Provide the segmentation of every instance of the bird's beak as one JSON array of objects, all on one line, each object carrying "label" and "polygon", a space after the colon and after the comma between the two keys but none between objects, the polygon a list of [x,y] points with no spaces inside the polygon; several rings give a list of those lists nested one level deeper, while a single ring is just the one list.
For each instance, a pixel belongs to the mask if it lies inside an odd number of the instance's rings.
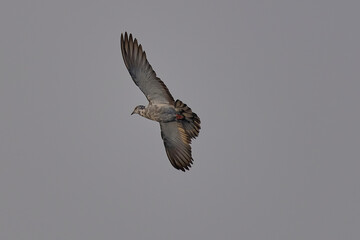
[{"label": "bird's beak", "polygon": [[131,114],[132,116],[135,112],[135,109]]}]

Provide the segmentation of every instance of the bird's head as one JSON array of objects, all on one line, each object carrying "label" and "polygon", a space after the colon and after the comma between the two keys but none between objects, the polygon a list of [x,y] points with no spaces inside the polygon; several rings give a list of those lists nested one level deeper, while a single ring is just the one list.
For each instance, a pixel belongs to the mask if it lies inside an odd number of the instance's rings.
[{"label": "bird's head", "polygon": [[139,106],[136,106],[134,110],[131,114],[131,115],[136,114],[143,115],[145,111],[145,106],[141,105],[137,105]]}]

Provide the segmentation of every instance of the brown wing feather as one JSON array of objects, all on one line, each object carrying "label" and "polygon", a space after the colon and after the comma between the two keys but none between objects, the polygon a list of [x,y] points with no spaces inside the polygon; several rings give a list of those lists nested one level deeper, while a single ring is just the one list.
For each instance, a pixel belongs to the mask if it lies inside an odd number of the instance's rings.
[{"label": "brown wing feather", "polygon": [[191,139],[184,129],[181,123],[177,122],[168,122],[166,123],[160,123],[161,131],[161,136],[164,142],[165,149],[168,157],[171,163],[175,168],[183,171],[188,170],[193,162],[191,151]]},{"label": "brown wing feather", "polygon": [[186,104],[179,100],[175,100],[175,108],[178,113],[184,116],[184,118],[181,122],[183,125],[183,127],[188,135],[192,138],[196,138],[199,134],[201,127],[200,125],[201,123],[200,119],[196,113],[192,112],[191,108],[186,105]]},{"label": "brown wing feather", "polygon": [[168,89],[164,83],[157,77],[155,72],[147,60],[145,51],[142,50],[142,46],[138,44],[137,39],[133,39],[132,34],[130,34],[128,38],[126,31],[125,34],[121,34],[121,49],[124,62],[132,78],[135,83],[145,95],[149,102],[156,103],[174,104],[174,100]]}]

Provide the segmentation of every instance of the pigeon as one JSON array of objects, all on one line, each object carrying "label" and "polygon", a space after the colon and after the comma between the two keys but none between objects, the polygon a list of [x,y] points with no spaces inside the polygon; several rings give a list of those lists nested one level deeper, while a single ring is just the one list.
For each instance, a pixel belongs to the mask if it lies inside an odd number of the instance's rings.
[{"label": "pigeon", "polygon": [[149,102],[147,106],[141,105],[136,106],[132,114],[137,114],[146,118],[160,123],[161,136],[164,143],[166,153],[170,162],[175,169],[184,171],[189,169],[193,163],[191,144],[192,139],[195,139],[199,134],[201,121],[197,114],[192,111],[186,104],[179,100],[175,101],[164,82],[158,77],[146,58],[146,54],[141,45],[132,35],[133,34],[121,34],[121,49],[122,55],[125,65],[131,76],[134,82],[144,94]]}]

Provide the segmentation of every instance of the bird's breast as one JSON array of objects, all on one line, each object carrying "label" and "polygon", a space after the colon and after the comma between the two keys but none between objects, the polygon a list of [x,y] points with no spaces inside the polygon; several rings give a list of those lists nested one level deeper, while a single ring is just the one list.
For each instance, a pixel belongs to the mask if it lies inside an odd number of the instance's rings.
[{"label": "bird's breast", "polygon": [[176,112],[174,107],[169,105],[163,105],[165,104],[157,105],[151,104],[146,107],[144,117],[159,122],[167,122],[174,121],[176,118]]}]

